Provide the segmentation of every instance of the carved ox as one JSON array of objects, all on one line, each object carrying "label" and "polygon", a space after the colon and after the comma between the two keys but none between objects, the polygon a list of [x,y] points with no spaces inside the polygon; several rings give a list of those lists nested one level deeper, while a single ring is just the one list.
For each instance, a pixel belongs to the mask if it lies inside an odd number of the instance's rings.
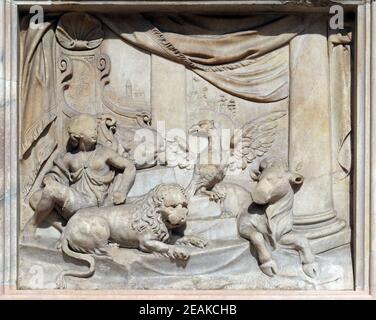
[{"label": "carved ox", "polygon": [[238,218],[238,229],[241,236],[249,240],[256,250],[260,265],[261,270],[266,274],[270,276],[277,274],[277,266],[266,243],[268,241],[274,249],[278,246],[296,250],[300,253],[303,270],[308,277],[315,277],[318,272],[318,266],[316,262],[309,243],[305,236],[297,233],[293,231],[293,215],[294,185],[299,185],[303,183],[303,176],[288,171],[286,167],[280,163],[274,163],[269,165],[263,161],[260,165],[260,171],[255,178],[259,181],[251,192],[253,203],[247,210],[242,212]]},{"label": "carved ox", "polygon": [[218,197],[221,201],[223,214],[227,216],[237,216],[238,231],[240,236],[250,241],[256,252],[260,265],[260,269],[267,275],[272,277],[278,272],[276,264],[272,257],[268,242],[274,250],[277,246],[284,248],[297,250],[300,254],[303,270],[305,274],[311,277],[315,277],[318,272],[318,267],[308,241],[304,236],[293,231],[293,209],[294,191],[293,186],[299,185],[303,183],[303,178],[301,175],[288,171],[285,165],[277,162],[269,164],[265,161],[262,161],[258,172],[252,178],[257,181],[256,185],[251,192],[236,184],[222,182],[216,185],[213,191],[217,193]]}]

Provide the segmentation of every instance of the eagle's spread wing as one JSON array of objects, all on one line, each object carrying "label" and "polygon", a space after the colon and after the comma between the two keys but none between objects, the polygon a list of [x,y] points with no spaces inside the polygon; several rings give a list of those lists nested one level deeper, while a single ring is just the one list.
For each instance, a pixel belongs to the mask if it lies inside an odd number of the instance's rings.
[{"label": "eagle's spread wing", "polygon": [[271,147],[274,141],[278,125],[278,120],[286,115],[286,111],[276,111],[252,120],[244,124],[239,133],[234,135],[231,141],[231,146],[233,153],[230,159],[230,170],[244,170],[250,162],[251,163],[255,159],[264,155]]}]

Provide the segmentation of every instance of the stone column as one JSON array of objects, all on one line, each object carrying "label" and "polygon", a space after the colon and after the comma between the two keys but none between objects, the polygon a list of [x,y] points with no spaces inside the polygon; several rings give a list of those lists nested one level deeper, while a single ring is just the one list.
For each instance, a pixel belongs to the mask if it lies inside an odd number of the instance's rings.
[{"label": "stone column", "polygon": [[371,44],[370,48],[371,54],[371,76],[370,80],[371,84],[371,107],[371,128],[370,132],[371,158],[371,185],[370,187],[371,191],[370,198],[371,196],[370,219],[370,236],[370,292],[374,299],[376,298],[376,148],[372,146],[376,146],[376,99],[373,97],[376,93],[376,25],[376,2],[372,0],[371,7],[371,15],[370,19],[371,25],[370,31],[371,37]]},{"label": "stone column", "polygon": [[[5,242],[3,229],[5,231],[4,224],[5,208],[4,204],[5,204],[4,198],[5,194],[5,183],[4,179],[5,175],[5,156],[4,158],[5,150],[5,126],[4,128],[5,120],[5,92],[6,88],[5,73],[5,66],[2,58],[0,61],[0,165],[1,168],[0,179],[0,244],[0,296],[4,293],[4,258],[3,247],[5,250],[4,242]],[[5,50],[5,2],[0,2],[0,20],[1,24],[0,33],[0,56],[3,57]]]},{"label": "stone column", "polygon": [[[289,163],[290,169],[298,172],[304,176],[305,180],[300,190],[296,193],[294,205],[294,221],[296,230],[305,234],[312,242],[312,246],[317,253],[350,242],[349,233],[339,239],[332,237],[345,227],[345,222],[337,219],[333,204],[331,153],[331,128],[330,121],[329,76],[327,26],[326,16],[314,16],[306,19],[304,33],[293,39],[290,46],[290,128],[289,151]],[[331,236],[329,241],[327,236]]]},{"label": "stone column", "polygon": [[0,181],[0,294],[7,294],[16,288],[17,264],[17,250],[18,240],[17,236],[18,228],[18,203],[17,199],[18,185],[18,142],[17,140],[18,132],[17,102],[18,98],[18,57],[17,53],[18,45],[18,17],[17,6],[9,1],[1,1],[0,4],[0,167],[2,171]]}]

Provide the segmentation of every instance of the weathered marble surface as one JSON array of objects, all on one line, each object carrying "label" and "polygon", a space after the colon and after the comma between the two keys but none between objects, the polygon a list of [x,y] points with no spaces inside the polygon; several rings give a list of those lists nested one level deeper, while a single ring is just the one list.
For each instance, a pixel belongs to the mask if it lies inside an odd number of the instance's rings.
[{"label": "weathered marble surface", "polygon": [[[192,249],[192,261],[186,267],[174,265],[172,268],[170,262],[132,250],[113,249],[112,255],[114,260],[112,261],[107,258],[98,258],[96,272],[93,277],[89,279],[67,278],[67,288],[72,289],[88,289],[117,290],[126,288],[133,289],[209,289],[213,290],[224,289],[248,289],[267,290],[271,289],[304,290],[352,290],[353,284],[349,246],[336,249],[318,256],[318,261],[325,276],[315,280],[305,276],[303,272],[292,267],[298,263],[298,256],[288,251],[278,251],[273,254],[281,269],[281,275],[271,278],[262,273],[258,268],[256,259],[249,254],[249,246],[245,239],[221,244],[216,247],[209,245],[209,253],[202,254],[197,249]],[[26,247],[21,246],[20,250],[22,257],[19,264],[23,270],[27,270],[19,279],[20,289],[56,289],[55,276],[61,270],[61,265],[67,263],[76,270],[86,271],[86,265],[67,258],[63,258],[53,247],[41,249],[30,246]],[[204,264],[210,258],[216,259],[220,263],[215,266]],[[202,268],[203,264],[207,268]]]},{"label": "weathered marble surface", "polygon": [[[64,226],[54,212],[55,208],[64,219],[69,221],[63,234],[61,246],[64,253],[90,263],[89,273],[73,273],[80,277],[90,277],[96,271],[91,253],[108,255],[107,241],[111,239],[120,246],[164,253],[173,259],[186,260],[190,254],[172,244],[167,246],[159,235],[154,239],[160,244],[145,244],[124,230],[123,237],[113,234],[116,223],[112,215],[123,209],[110,206],[123,204],[125,197],[130,197],[124,208],[132,208],[132,197],[142,197],[161,184],[181,183],[186,190],[188,209],[193,215],[187,220],[184,237],[201,237],[225,253],[232,252],[231,243],[242,238],[249,240],[262,271],[271,277],[279,273],[269,247],[284,246],[301,252],[303,270],[310,278],[322,277],[319,265],[315,261],[315,255],[350,243],[348,222],[338,219],[333,205],[328,73],[326,15],[314,15],[303,18],[288,15],[275,18],[271,16],[243,17],[237,26],[219,18],[205,17],[208,27],[195,27],[197,16],[179,17],[186,25],[177,25],[171,16],[133,15],[123,18],[106,14],[67,13],[58,18],[51,17],[43,27],[46,32],[42,37],[32,32],[25,34],[24,45],[33,44],[38,48],[33,56],[26,55],[22,63],[24,81],[22,86],[23,128],[21,137],[22,151],[23,193],[25,208],[22,220],[31,213],[33,218],[25,224],[22,239],[27,247],[37,226],[46,219],[62,232]],[[80,229],[95,203],[108,213],[108,235],[96,227],[86,231]],[[151,144],[142,150],[142,140],[132,150],[130,138],[138,128],[162,145],[151,153],[149,168],[139,162],[155,146]],[[221,180],[241,182],[245,198],[227,200],[230,190],[219,186]],[[206,265],[217,260],[207,247],[201,252],[209,258],[206,262],[197,262],[196,272],[187,270],[186,275],[197,273],[205,274]],[[205,204],[194,200],[198,195],[220,204],[218,213],[206,215]],[[197,136],[207,144],[192,153],[191,141]],[[232,40],[222,44],[220,33],[228,33]],[[206,32],[212,35],[204,41],[193,34]],[[245,48],[234,31],[241,32],[248,44]],[[45,63],[44,70],[33,70],[32,63]],[[35,76],[46,78],[41,87],[36,86]],[[257,33],[249,32],[258,22],[263,24]],[[58,66],[54,84],[51,75],[55,62]],[[39,87],[45,94],[28,98]],[[57,86],[57,95],[42,89]],[[38,173],[39,168],[51,168],[52,160],[54,165],[50,171]],[[64,276],[59,276],[58,285],[65,287]],[[185,264],[195,266],[195,258],[191,257]],[[262,206],[253,213],[251,203]],[[57,101],[54,109],[49,107],[50,101]],[[292,186],[299,178],[300,189]],[[289,162],[289,171],[281,164]],[[234,146],[228,147],[232,136]],[[260,165],[264,157],[268,164]],[[137,228],[129,221],[131,230]],[[91,116],[77,116],[80,112]],[[27,201],[34,213],[27,209]],[[189,140],[184,136],[189,129]],[[221,243],[228,240],[230,247]],[[235,257],[230,258],[231,264],[235,263]],[[219,29],[217,22],[225,23]],[[213,47],[209,57],[208,46]],[[150,123],[158,133],[153,133]],[[225,267],[217,272],[227,272]],[[177,163],[171,157],[175,153]],[[252,180],[246,177],[248,170]],[[91,242],[96,238],[103,242]],[[41,60],[39,52],[46,58]],[[55,147],[61,155],[54,153]],[[31,104],[35,109],[31,114]]]},{"label": "weathered marble surface", "polygon": [[[290,282],[280,279],[275,279],[271,280],[265,277],[265,282],[262,284],[255,279],[253,281],[251,276],[250,281],[246,288],[277,288],[281,289],[288,288],[300,288],[304,287],[306,289],[351,289],[351,284],[353,280],[348,277],[344,276],[343,279],[346,278],[347,280],[334,281],[335,284],[321,285],[316,286],[311,286],[307,284],[302,284],[298,282],[294,282],[291,284]],[[190,181],[191,174],[188,170],[188,172],[175,168],[173,168],[174,174],[169,169],[165,176],[160,177],[156,171],[155,175],[157,176],[156,180],[152,179],[153,181],[143,181],[143,179],[138,179],[139,181],[137,184],[137,181],[131,193],[134,192],[133,195],[139,195],[143,193],[142,190],[143,188],[150,189],[151,185],[155,185],[161,182],[161,180],[168,180],[164,182],[175,182],[174,180],[178,179],[179,184],[183,185]],[[348,224],[350,219],[349,219],[351,212],[348,206],[343,204],[349,203],[349,190],[348,185],[349,181],[347,178],[347,182],[334,182],[333,189],[333,203],[334,209],[337,209],[337,214],[340,219],[346,221]],[[333,238],[321,239],[314,239],[310,241],[315,248],[315,243],[319,243],[316,247],[318,248],[318,251],[323,250],[322,248],[330,248],[337,247],[341,241],[349,242],[349,230],[347,227],[346,230],[343,230],[345,234]],[[229,235],[229,239],[235,234],[234,229],[225,230],[230,224],[223,223],[223,228],[219,222],[215,229],[219,231],[214,233],[212,228],[208,229],[209,233],[206,234],[207,237],[215,239],[217,235],[221,238],[225,238],[225,235]],[[333,250],[330,250],[318,255],[319,259],[322,257],[330,256],[332,253],[332,257],[327,260],[329,261],[337,259],[338,261],[339,257],[350,257],[349,251],[345,252],[347,250],[341,249],[337,249]],[[71,289],[77,285],[76,289],[77,288],[91,288],[102,289],[101,282],[95,283],[89,284],[90,279],[86,280],[69,281]],[[281,125],[282,130],[278,136],[278,145],[286,144],[287,140],[283,137],[288,135],[288,129],[291,124],[286,122],[286,128],[285,124]],[[186,278],[186,281],[176,285],[175,287],[171,283],[171,288],[189,288],[195,287],[196,284],[192,284],[190,280]],[[23,214],[21,218],[21,222],[27,220],[31,213],[30,208],[27,208],[23,202],[21,205],[23,209]],[[225,279],[219,280],[218,279],[218,283],[225,283],[223,287],[231,288],[231,280]],[[215,203],[208,204],[212,207],[212,215],[217,217],[218,213],[215,213],[216,209],[217,209]],[[280,147],[279,150],[275,150],[275,154],[279,152],[282,154],[286,152],[286,147]],[[47,238],[50,237],[54,238],[54,231],[43,235],[43,231],[41,235]],[[24,283],[26,288],[29,282],[30,281],[26,281],[27,275],[24,277],[20,277],[21,282]],[[102,266],[100,258],[98,264],[99,266],[98,273],[101,277]],[[330,151],[334,153],[330,157],[334,164],[336,162],[334,149]],[[346,272],[336,270],[342,275],[347,274],[352,274],[351,270],[344,271]],[[204,283],[205,281],[205,277],[201,280],[195,280],[195,283]],[[156,287],[150,282],[150,288],[158,288],[158,282],[156,282]],[[142,172],[139,173],[140,178],[143,175],[148,176],[147,172]],[[148,83],[143,75],[141,78],[140,76],[140,81],[145,81],[145,84]],[[290,266],[297,263],[291,261],[286,264]],[[328,262],[328,264],[333,265],[335,270],[336,268],[334,262]],[[149,89],[152,93],[153,83],[151,83]],[[152,114],[155,109],[153,109],[154,104],[152,102],[151,106]],[[173,122],[169,116],[171,115],[167,113],[168,120]],[[20,251],[26,251],[30,249],[21,248]],[[343,250],[343,253],[335,253],[335,251],[340,251]],[[51,283],[45,287],[53,287]],[[121,98],[116,101],[121,104]],[[186,123],[186,129],[191,123]],[[120,287],[123,288],[128,285],[124,282],[124,286]],[[205,204],[201,204],[202,208],[205,208]],[[135,280],[131,283],[136,283],[137,285],[137,280]],[[39,284],[35,284],[34,287],[37,288]],[[197,286],[203,288],[202,285],[198,284]],[[333,164],[333,172],[336,170]],[[246,181],[247,177],[245,176],[243,181]],[[342,186],[336,186],[336,184],[342,184]],[[194,211],[192,217],[196,217]],[[181,70],[180,65],[176,68]],[[287,131],[282,132],[284,127]],[[28,267],[27,262],[23,265]],[[40,177],[44,176],[42,171]],[[332,281],[330,277],[326,280]],[[25,253],[25,258],[29,255]],[[346,265],[350,265],[349,260]],[[96,279],[96,275],[94,275],[93,279]],[[119,97],[114,96],[115,100]],[[184,96],[181,101],[184,102]],[[357,253],[357,257],[359,258],[359,253]],[[256,106],[254,111],[256,113]],[[188,73],[187,71],[182,73]],[[152,122],[153,125],[156,122]],[[241,180],[241,177],[237,178]],[[219,221],[222,219],[216,219]],[[293,268],[294,272],[296,268]],[[139,58],[134,58],[137,60]],[[279,258],[279,253],[277,255]],[[107,276],[109,280],[109,276],[107,275]],[[153,59],[153,56],[150,58]],[[113,273],[116,274],[116,271]],[[53,279],[50,280],[53,282]],[[154,280],[151,280],[152,283]],[[153,114],[154,118],[155,114]],[[184,123],[184,119],[182,122]],[[255,269],[255,271],[259,269]]]}]

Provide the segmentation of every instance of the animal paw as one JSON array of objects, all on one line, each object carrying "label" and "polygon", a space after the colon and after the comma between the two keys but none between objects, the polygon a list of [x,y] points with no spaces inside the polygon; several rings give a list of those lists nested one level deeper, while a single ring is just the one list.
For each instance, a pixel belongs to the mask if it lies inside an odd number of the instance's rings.
[{"label": "animal paw", "polygon": [[170,258],[171,258],[179,260],[188,260],[190,256],[190,255],[185,249],[177,247],[174,247],[170,249],[168,254]]},{"label": "animal paw", "polygon": [[95,248],[94,251],[95,254],[99,256],[104,257],[110,260],[113,260],[113,258],[110,252],[111,250],[112,249],[108,246],[105,247]]},{"label": "animal paw", "polygon": [[108,245],[109,247],[114,248],[118,248],[121,246],[117,243],[113,242],[109,242]]},{"label": "animal paw", "polygon": [[191,244],[193,246],[200,247],[198,248],[203,248],[207,246],[208,242],[206,240],[196,237],[191,236],[189,240],[189,244]]},{"label": "animal paw", "polygon": [[198,237],[194,236],[186,236],[176,241],[177,244],[187,245],[191,245],[197,247],[202,248],[206,247],[207,243],[207,241]]},{"label": "animal paw", "polygon": [[60,276],[56,281],[56,285],[57,289],[66,289],[67,286],[66,283],[64,276]]},{"label": "animal paw", "polygon": [[227,218],[236,217],[236,216],[233,212],[229,211],[224,211],[221,213],[221,217],[223,218]]},{"label": "animal paw", "polygon": [[274,277],[278,272],[278,268],[275,262],[276,261],[270,260],[269,261],[260,265],[260,268],[263,273],[270,277]]},{"label": "animal paw", "polygon": [[312,278],[315,278],[319,273],[319,266],[317,262],[313,262],[311,263],[303,264],[302,266],[304,273],[308,276]]},{"label": "animal paw", "polygon": [[218,202],[221,198],[220,194],[214,191],[203,190],[202,189],[200,193],[209,197],[209,201],[211,201]]},{"label": "animal paw", "polygon": [[219,194],[213,191],[212,191],[207,195],[209,196],[209,200],[211,201],[218,202],[221,198]]}]

